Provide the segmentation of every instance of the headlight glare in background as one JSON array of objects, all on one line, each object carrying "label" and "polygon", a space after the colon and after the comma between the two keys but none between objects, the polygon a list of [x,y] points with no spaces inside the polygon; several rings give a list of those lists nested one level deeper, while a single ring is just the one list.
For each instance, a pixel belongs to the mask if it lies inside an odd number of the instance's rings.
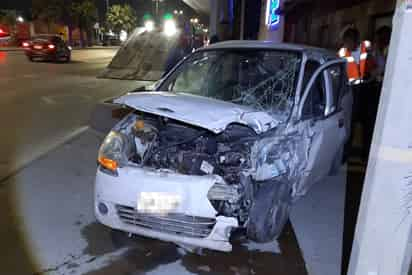
[{"label": "headlight glare in background", "polygon": [[164,32],[166,36],[172,36],[176,34],[177,33],[177,29],[175,21],[171,19],[169,19],[164,22]]},{"label": "headlight glare in background", "polygon": [[155,26],[154,21],[151,20],[147,20],[144,25],[147,32],[150,32],[154,30]]}]

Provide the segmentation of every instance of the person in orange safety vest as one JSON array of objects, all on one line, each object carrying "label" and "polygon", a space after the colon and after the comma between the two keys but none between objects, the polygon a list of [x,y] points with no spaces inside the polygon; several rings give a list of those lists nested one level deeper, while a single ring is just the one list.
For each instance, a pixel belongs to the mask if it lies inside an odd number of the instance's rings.
[{"label": "person in orange safety vest", "polygon": [[353,92],[352,119],[352,128],[350,142],[347,146],[352,149],[354,129],[355,123],[359,123],[361,126],[363,140],[361,154],[361,159],[366,160],[369,152],[369,146],[367,136],[369,126],[367,112],[369,108],[371,95],[375,92],[374,83],[375,81],[374,76],[376,69],[376,63],[371,53],[371,43],[367,41],[360,42],[360,35],[358,30],[354,28],[349,28],[344,31],[342,38],[343,46],[338,52],[338,56],[347,60],[347,76]]},{"label": "person in orange safety vest", "polygon": [[347,60],[347,73],[350,84],[355,85],[360,84],[370,79],[372,74],[376,67],[376,64],[371,54],[370,53],[371,45],[370,41],[366,41],[360,42],[360,36],[358,30],[353,28],[349,28],[344,32],[343,37],[343,46],[338,52],[338,56]]}]

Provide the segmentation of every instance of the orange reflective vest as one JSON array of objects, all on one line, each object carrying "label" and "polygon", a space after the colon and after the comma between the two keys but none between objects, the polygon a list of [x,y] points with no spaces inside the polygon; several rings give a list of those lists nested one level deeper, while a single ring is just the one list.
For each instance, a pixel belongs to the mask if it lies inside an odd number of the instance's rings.
[{"label": "orange reflective vest", "polygon": [[376,66],[376,65],[372,58],[371,59],[369,55],[370,41],[365,41],[361,43],[360,50],[360,59],[358,64],[353,56],[351,51],[346,48],[341,48],[338,53],[338,56],[347,60],[347,73],[349,82],[353,83],[357,82],[358,83],[362,82],[365,78],[365,77],[369,75]]}]

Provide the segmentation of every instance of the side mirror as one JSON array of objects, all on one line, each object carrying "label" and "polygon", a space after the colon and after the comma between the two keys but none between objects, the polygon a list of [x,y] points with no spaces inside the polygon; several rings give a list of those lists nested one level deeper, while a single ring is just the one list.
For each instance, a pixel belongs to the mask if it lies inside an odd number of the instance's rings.
[{"label": "side mirror", "polygon": [[137,88],[132,91],[133,92],[149,91],[147,90],[149,89],[145,86],[141,86]]}]

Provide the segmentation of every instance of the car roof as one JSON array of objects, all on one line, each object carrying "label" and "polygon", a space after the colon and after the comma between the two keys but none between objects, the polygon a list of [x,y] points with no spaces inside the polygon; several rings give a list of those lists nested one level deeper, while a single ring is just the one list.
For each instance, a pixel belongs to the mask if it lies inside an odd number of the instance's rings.
[{"label": "car roof", "polygon": [[248,40],[234,40],[228,41],[220,42],[213,44],[200,50],[210,50],[233,49],[255,49],[278,50],[283,50],[301,52],[316,59],[329,59],[327,60],[338,58],[335,53],[326,49],[309,46],[305,45],[286,43],[276,43],[272,41]]}]

